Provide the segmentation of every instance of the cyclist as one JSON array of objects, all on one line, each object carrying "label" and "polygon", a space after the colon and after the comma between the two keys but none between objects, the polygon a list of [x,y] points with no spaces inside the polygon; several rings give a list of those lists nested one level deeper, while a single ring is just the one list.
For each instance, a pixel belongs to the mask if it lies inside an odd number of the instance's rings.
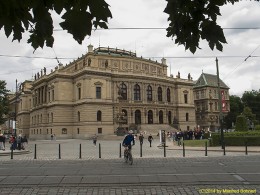
[{"label": "cyclist", "polygon": [[[133,135],[133,131],[131,130],[129,131],[128,132],[128,136],[127,134],[123,141],[123,146],[125,147],[125,151],[126,151],[128,148],[130,152],[131,150],[131,143],[132,141],[134,146],[135,144],[135,140]],[[125,154],[125,152],[123,153]]]}]

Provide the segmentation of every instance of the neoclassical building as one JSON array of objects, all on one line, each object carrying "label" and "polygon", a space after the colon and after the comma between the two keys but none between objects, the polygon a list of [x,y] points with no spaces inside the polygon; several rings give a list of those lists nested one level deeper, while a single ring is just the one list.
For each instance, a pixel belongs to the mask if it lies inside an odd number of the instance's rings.
[{"label": "neoclassical building", "polygon": [[[219,88],[218,85],[218,80],[217,75],[208,74],[206,73],[202,73],[196,82],[194,86],[194,101],[196,113],[196,122],[199,127],[206,130],[209,129],[212,131],[217,131],[220,127],[220,107],[221,111],[223,117],[227,115],[230,110],[229,91],[229,87],[219,78]],[[219,91],[221,98],[221,102],[219,102]]]},{"label": "neoclassical building", "polygon": [[182,79],[179,74],[176,76],[167,76],[167,64],[164,58],[159,62],[137,57],[136,53],[118,49],[99,47],[95,49],[89,44],[87,53],[81,57],[67,65],[60,64],[47,75],[45,67],[41,72],[36,74],[33,81],[25,81],[19,88],[15,96],[11,97],[12,106],[16,105],[17,119],[17,133],[21,133],[36,139],[42,139],[49,138],[51,134],[55,134],[59,138],[87,138],[94,134],[109,135],[114,134],[119,125],[117,121],[119,112],[124,114],[124,121],[122,125],[125,129],[134,124],[138,130],[148,131],[159,130],[158,128],[166,128],[175,121],[178,127],[184,130],[196,127],[195,118],[195,111],[193,93],[194,82],[190,76],[186,79]]}]

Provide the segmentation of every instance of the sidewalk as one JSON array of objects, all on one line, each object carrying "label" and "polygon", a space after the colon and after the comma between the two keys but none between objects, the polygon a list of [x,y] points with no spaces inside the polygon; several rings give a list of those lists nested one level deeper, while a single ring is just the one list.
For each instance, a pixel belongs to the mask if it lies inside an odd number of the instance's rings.
[{"label": "sidewalk", "polygon": [[[13,155],[16,155],[27,154],[31,152],[28,150],[13,150]],[[6,156],[11,155],[11,150],[9,149],[5,149],[7,150],[0,150],[0,156]]]},{"label": "sidewalk", "polygon": [[[226,152],[244,152],[246,151],[246,147],[244,146],[226,146],[225,149]],[[166,144],[166,150],[183,150],[183,146],[178,146],[171,143],[167,143],[169,144]],[[247,151],[249,152],[260,153],[260,146],[247,146]],[[185,146],[185,150],[198,151],[205,151],[206,149],[205,147],[195,147]],[[207,151],[213,151],[220,152],[224,150],[220,147],[222,146],[212,147],[209,146],[207,147]],[[159,147],[162,149],[163,149],[163,147]]]}]

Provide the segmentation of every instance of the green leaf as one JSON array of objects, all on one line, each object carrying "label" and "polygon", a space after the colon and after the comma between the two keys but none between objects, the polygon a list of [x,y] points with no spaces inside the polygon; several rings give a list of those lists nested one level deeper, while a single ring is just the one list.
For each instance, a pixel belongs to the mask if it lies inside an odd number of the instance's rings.
[{"label": "green leaf", "polygon": [[22,23],[18,24],[18,23],[14,25],[13,30],[13,41],[16,40],[18,40],[20,43],[20,41],[22,38],[22,34],[24,31],[24,29],[21,24]]},{"label": "green leaf", "polygon": [[62,17],[65,21],[60,23],[60,25],[63,29],[68,31],[69,33],[73,35],[73,37],[77,42],[81,44],[84,39],[86,35],[91,35],[92,25],[92,19],[93,19],[90,13],[89,13],[84,10],[69,10],[71,11],[67,11]]},{"label": "green leaf", "polygon": [[64,0],[56,0],[53,2],[54,6],[54,10],[55,10],[57,14],[60,14],[62,11],[64,7]]},{"label": "green leaf", "polygon": [[12,26],[9,24],[5,24],[4,27],[5,33],[8,38],[12,32]]}]

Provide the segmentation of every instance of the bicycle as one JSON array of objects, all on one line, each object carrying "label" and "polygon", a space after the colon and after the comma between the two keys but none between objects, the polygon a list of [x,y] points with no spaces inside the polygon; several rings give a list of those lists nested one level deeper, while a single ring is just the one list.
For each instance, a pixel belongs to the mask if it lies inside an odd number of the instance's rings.
[{"label": "bicycle", "polygon": [[124,159],[126,164],[128,162],[131,166],[133,163],[133,159],[131,151],[131,148],[130,150],[128,146],[125,146],[124,155]]}]

